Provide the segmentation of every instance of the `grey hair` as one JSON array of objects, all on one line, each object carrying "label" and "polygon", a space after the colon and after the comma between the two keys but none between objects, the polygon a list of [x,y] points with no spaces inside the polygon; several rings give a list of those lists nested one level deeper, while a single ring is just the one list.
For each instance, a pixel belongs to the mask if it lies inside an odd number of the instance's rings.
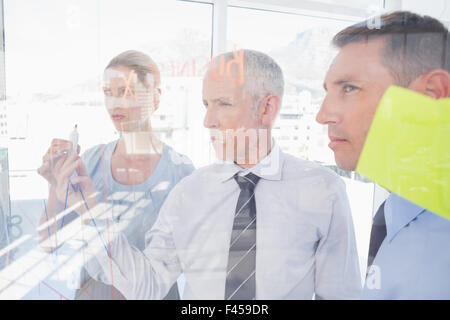
[{"label": "grey hair", "polygon": [[236,55],[243,54],[243,72],[244,88],[253,98],[255,108],[257,108],[260,102],[268,95],[273,94],[277,95],[280,99],[282,101],[284,90],[284,78],[282,70],[275,60],[266,54],[258,51],[246,49],[242,49],[235,51],[227,52],[215,57],[213,61],[223,56],[225,64],[230,61],[236,58]]}]

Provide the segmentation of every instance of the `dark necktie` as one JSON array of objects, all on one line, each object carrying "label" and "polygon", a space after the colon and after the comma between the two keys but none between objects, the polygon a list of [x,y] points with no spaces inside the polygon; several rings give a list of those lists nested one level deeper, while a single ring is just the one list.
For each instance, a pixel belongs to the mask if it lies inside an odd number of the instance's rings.
[{"label": "dark necktie", "polygon": [[234,178],[241,189],[236,208],[230,244],[225,291],[225,300],[251,300],[255,299],[256,291],[255,277],[256,259],[256,205],[255,201],[254,190],[260,178],[252,173],[250,173],[245,176],[241,176],[235,175]]},{"label": "dark necktie", "polygon": [[375,215],[373,221],[371,232],[369,248],[368,265],[368,271],[372,264],[379,249],[387,233],[384,211],[384,207],[385,201],[380,206]]}]

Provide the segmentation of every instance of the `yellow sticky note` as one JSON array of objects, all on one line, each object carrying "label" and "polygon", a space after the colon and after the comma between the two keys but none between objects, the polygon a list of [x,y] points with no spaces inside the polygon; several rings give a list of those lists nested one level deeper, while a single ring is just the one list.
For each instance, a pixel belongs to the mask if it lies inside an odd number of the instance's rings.
[{"label": "yellow sticky note", "polygon": [[387,189],[435,213],[450,219],[450,98],[436,100],[424,95],[403,88],[392,86],[386,92],[382,98],[375,115],[359,160],[356,171]]}]

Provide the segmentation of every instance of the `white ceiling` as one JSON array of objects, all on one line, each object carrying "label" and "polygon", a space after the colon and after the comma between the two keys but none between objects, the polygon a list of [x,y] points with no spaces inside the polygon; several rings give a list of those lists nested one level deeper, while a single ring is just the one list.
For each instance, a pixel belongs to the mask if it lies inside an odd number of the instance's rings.
[{"label": "white ceiling", "polygon": [[382,8],[383,0],[228,0],[230,5],[249,5],[247,4],[263,5],[280,7],[301,9],[314,11],[331,12],[337,14],[366,17],[370,11],[378,10]]}]

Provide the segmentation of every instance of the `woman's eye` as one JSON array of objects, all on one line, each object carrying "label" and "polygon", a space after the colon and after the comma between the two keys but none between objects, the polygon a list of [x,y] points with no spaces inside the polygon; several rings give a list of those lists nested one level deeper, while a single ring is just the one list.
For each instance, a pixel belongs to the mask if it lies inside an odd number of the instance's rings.
[{"label": "woman's eye", "polygon": [[359,89],[358,87],[351,85],[345,85],[344,88],[343,87],[345,93],[349,93],[358,89]]},{"label": "woman's eye", "polygon": [[109,96],[113,95],[112,94],[111,90],[104,90],[104,95],[109,97]]},{"label": "woman's eye", "polygon": [[135,96],[134,95],[134,91],[129,88],[127,89],[120,89],[118,92],[119,97],[123,98],[127,98]]}]

